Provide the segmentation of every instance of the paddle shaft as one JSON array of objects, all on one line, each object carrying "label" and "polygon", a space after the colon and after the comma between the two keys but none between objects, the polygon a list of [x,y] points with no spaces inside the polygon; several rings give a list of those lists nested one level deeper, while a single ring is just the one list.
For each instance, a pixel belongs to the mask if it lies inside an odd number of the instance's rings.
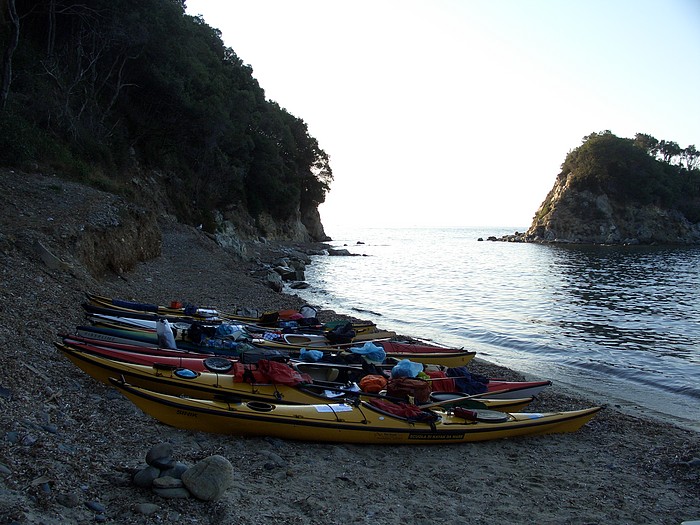
[{"label": "paddle shaft", "polygon": [[470,400],[488,395],[492,395],[507,392],[511,389],[501,389],[503,390],[498,390],[487,392],[455,398],[432,403],[425,405],[421,405],[421,408],[430,408],[444,405],[454,403],[458,403],[464,400]]},{"label": "paddle shaft", "polygon": [[377,393],[363,392],[365,391],[347,389],[311,383],[301,383],[301,387],[308,387],[327,390],[331,391],[357,395],[357,396],[361,396],[374,397],[384,399],[391,401],[405,401],[402,399],[384,395]]},{"label": "paddle shaft", "polygon": [[[361,391],[339,388],[325,386],[316,384],[302,383],[302,387],[310,387],[351,394],[359,396],[373,397],[395,402],[405,402],[404,399],[386,395]],[[454,402],[469,401],[471,396],[461,397],[436,403],[417,405],[415,405],[422,409]],[[474,402],[480,405],[472,408],[489,408],[485,404],[475,400]]]}]

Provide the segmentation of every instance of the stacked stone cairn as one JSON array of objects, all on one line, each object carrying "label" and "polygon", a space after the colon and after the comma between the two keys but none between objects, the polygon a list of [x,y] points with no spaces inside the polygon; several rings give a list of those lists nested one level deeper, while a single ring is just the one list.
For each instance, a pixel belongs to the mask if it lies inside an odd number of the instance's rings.
[{"label": "stacked stone cairn", "polygon": [[233,467],[229,460],[219,455],[210,456],[198,462],[191,467],[173,459],[173,447],[168,443],[161,443],[150,448],[146,455],[147,466],[137,471],[133,477],[134,484],[142,488],[151,489],[153,493],[164,498],[185,498],[194,497],[203,501],[213,501],[219,499],[231,485],[233,481]]}]

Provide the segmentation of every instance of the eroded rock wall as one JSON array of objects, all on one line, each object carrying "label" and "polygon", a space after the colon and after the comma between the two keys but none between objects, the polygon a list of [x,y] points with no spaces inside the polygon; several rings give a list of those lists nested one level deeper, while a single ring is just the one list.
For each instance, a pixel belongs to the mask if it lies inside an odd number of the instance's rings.
[{"label": "eroded rock wall", "polygon": [[[136,263],[160,256],[162,244],[161,232],[154,212],[109,193],[50,176],[5,170],[0,172],[0,186],[5,202],[0,212],[2,244],[8,248],[15,248],[31,256],[47,260],[56,257],[52,264],[86,267],[92,275],[97,276],[110,272],[121,274],[134,268]],[[31,202],[31,213],[26,206]]]},{"label": "eroded rock wall", "polygon": [[528,231],[524,235],[522,239],[531,242],[545,242],[615,244],[700,244],[700,224],[690,223],[680,212],[649,205],[610,199],[608,195],[587,190],[580,191],[572,188],[568,177],[559,176],[554,186],[538,210]]}]

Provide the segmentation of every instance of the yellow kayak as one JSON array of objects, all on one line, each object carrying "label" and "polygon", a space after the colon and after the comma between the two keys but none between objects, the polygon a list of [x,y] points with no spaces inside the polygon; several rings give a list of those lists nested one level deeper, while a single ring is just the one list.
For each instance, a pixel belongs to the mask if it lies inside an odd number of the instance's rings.
[{"label": "yellow kayak", "polygon": [[303,441],[378,444],[438,444],[472,442],[520,436],[554,433],[575,432],[588,422],[602,407],[595,407],[574,411],[543,413],[506,413],[480,410],[455,412],[436,409],[408,417],[400,417],[363,400],[353,404],[331,403],[311,405],[281,405],[256,401],[248,402],[227,402],[180,397],[159,393],[131,385],[121,380],[111,378],[110,382],[143,412],[168,425],[183,429],[242,436],[266,436]]},{"label": "yellow kayak", "polygon": [[[110,358],[94,352],[82,350],[66,344],[55,343],[56,347],[76,366],[95,379],[108,385],[110,377],[121,377],[130,384],[166,394],[191,396],[203,399],[229,399],[254,400],[284,404],[312,404],[326,402],[330,399],[342,399],[346,394],[355,397],[363,393],[353,392],[341,384],[334,384],[328,381],[314,381],[307,374],[299,373],[309,381],[294,385],[271,383],[257,370],[257,366],[235,363],[229,371],[220,373],[158,363],[155,356],[152,364],[145,364],[149,358],[139,355],[139,363],[130,361],[125,358]],[[520,410],[532,402],[533,397],[520,397],[516,399],[489,399],[479,394],[473,401],[491,410],[509,411]]]}]

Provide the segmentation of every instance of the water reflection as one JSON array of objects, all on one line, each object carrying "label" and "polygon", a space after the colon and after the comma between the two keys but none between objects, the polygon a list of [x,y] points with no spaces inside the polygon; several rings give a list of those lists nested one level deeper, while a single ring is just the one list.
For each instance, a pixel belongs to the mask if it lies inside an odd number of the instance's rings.
[{"label": "water reflection", "polygon": [[624,248],[602,247],[557,247],[551,248],[552,273],[558,276],[558,290],[552,293],[565,295],[558,303],[558,323],[566,336],[625,351],[646,351],[658,355],[692,358],[700,344],[700,328],[691,320],[700,318],[700,271],[697,248],[664,248],[644,247]]},{"label": "water reflection", "polygon": [[[452,231],[382,231],[374,237],[369,233],[359,237],[367,244],[351,248],[353,252],[367,253],[370,257],[320,258],[306,272],[313,288],[300,293],[309,300],[346,314],[353,308],[377,314],[361,314],[387,329],[442,344],[473,349],[488,359],[576,387],[587,387],[644,406],[663,405],[665,411],[683,407],[699,415],[696,399],[700,394],[700,248],[570,246],[475,242],[479,234]],[[695,409],[682,404],[690,398]],[[661,401],[660,391],[670,396]]]}]

